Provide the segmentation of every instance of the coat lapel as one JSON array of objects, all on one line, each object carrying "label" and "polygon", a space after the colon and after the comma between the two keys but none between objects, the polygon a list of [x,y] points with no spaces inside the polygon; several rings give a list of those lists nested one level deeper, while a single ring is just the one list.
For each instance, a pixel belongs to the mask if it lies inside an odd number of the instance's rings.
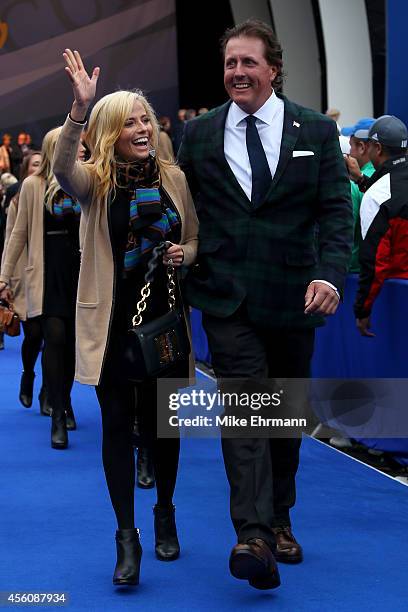
[{"label": "coat lapel", "polygon": [[[295,105],[288,100],[285,96],[279,95],[284,101],[284,119],[279,161],[270,187],[265,197],[264,201],[259,204],[258,208],[268,201],[275,187],[282,175],[291,157],[300,133],[301,123],[298,110]],[[240,185],[226,160],[224,153],[224,135],[226,118],[231,102],[231,100],[219,108],[219,112],[213,117],[211,128],[213,132],[212,142],[213,152],[217,160],[217,164],[225,177],[225,185],[227,189],[238,195],[245,206],[253,209],[253,205]]]},{"label": "coat lapel", "polygon": [[213,133],[212,143],[214,154],[217,160],[217,163],[221,170],[225,178],[225,184],[227,189],[231,191],[236,195],[238,194],[240,198],[247,206],[252,208],[252,205],[246,194],[239,183],[226,160],[224,152],[224,136],[226,120],[231,101],[221,106],[218,113],[213,119],[212,127]]},{"label": "coat lapel", "polygon": [[278,163],[270,188],[267,193],[264,200],[268,200],[282,175],[288,163],[292,156],[294,148],[300,133],[301,123],[297,109],[285,96],[280,96],[284,101],[285,106],[284,111],[284,118],[280,154]]}]

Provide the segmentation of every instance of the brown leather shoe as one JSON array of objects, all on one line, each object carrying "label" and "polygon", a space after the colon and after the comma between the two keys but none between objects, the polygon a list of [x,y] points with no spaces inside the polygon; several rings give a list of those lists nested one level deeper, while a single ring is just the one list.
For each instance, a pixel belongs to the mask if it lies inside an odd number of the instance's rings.
[{"label": "brown leather shoe", "polygon": [[276,541],[276,546],[275,557],[278,562],[287,563],[300,563],[303,559],[302,547],[297,542],[289,526],[282,527],[274,528],[272,530],[275,535]]},{"label": "brown leather shoe", "polygon": [[258,589],[272,589],[280,586],[280,578],[275,559],[269,547],[264,540],[255,537],[244,544],[237,544],[232,550],[229,561],[230,572],[235,578],[248,580],[250,585]]}]

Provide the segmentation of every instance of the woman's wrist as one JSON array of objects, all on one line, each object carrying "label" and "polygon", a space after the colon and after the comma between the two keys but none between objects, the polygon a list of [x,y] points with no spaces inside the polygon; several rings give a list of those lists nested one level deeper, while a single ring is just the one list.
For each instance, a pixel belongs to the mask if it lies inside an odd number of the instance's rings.
[{"label": "woman's wrist", "polygon": [[87,105],[81,105],[74,101],[71,108],[70,117],[74,122],[81,123],[85,123],[86,121],[86,117],[89,106]]}]

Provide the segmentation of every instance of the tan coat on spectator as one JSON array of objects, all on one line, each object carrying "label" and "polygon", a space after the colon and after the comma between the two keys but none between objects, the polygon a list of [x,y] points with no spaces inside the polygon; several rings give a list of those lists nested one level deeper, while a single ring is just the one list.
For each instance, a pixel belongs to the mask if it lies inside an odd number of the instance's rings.
[{"label": "tan coat on spectator", "polygon": [[11,284],[18,263],[27,244],[27,259],[25,269],[25,278],[27,309],[27,318],[35,317],[42,314],[43,302],[44,274],[44,223],[43,219],[44,211],[45,180],[34,175],[27,177],[24,181],[20,192],[17,216],[2,260],[0,280]]},{"label": "tan coat on spectator", "polygon": [[[19,315],[21,320],[26,320],[26,316],[27,306],[25,292],[25,269],[27,265],[27,248],[24,247],[23,251],[17,262],[10,280],[9,286],[13,293],[13,299],[14,309]],[[17,207],[15,199],[13,198],[8,209],[6,229],[5,236],[5,240],[2,258],[2,266],[5,256],[7,247],[17,216]]]},{"label": "tan coat on spectator", "polygon": [[160,159],[165,160],[170,162],[174,162],[174,155],[173,146],[170,138],[166,132],[160,129],[159,134],[159,138],[158,155]]},{"label": "tan coat on spectator", "polygon": [[[114,293],[114,268],[108,221],[108,201],[99,201],[95,196],[95,181],[89,165],[76,162],[76,155],[78,144],[83,126],[72,121],[68,117],[64,125],[55,150],[53,171],[62,188],[80,202],[82,210],[83,237],[81,238],[82,256],[77,298],[76,321],[76,379],[84,384],[97,385],[100,379],[109,335]],[[191,196],[184,173],[175,166],[162,173],[162,185],[177,208],[181,218],[182,226],[180,243],[183,245],[186,265],[192,264],[196,256],[197,244],[198,222]]]}]

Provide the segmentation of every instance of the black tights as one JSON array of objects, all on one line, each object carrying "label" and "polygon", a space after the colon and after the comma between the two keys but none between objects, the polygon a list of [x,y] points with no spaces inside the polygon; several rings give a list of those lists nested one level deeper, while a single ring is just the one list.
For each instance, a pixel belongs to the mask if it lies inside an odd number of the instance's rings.
[{"label": "black tights", "polygon": [[42,345],[43,338],[43,334],[40,317],[35,317],[22,322],[24,337],[21,347],[21,353],[24,372],[32,374]]},{"label": "black tights", "polygon": [[[134,513],[135,464],[132,434],[136,409],[136,389],[131,385],[112,380],[103,380],[95,389],[101,409],[103,434],[102,453],[103,463],[109,492],[119,529],[135,528]],[[171,505],[175,487],[178,467],[180,444],[180,439],[156,439],[156,392],[155,385],[137,385],[137,409],[139,425],[144,443],[151,446],[156,481],[158,505],[167,507]]]},{"label": "black tights", "polygon": [[70,405],[70,395],[74,379],[75,367],[75,326],[74,319],[46,316],[44,316],[42,322],[45,343],[43,359],[43,368],[48,396],[53,409],[53,414],[59,415],[66,411]]}]

